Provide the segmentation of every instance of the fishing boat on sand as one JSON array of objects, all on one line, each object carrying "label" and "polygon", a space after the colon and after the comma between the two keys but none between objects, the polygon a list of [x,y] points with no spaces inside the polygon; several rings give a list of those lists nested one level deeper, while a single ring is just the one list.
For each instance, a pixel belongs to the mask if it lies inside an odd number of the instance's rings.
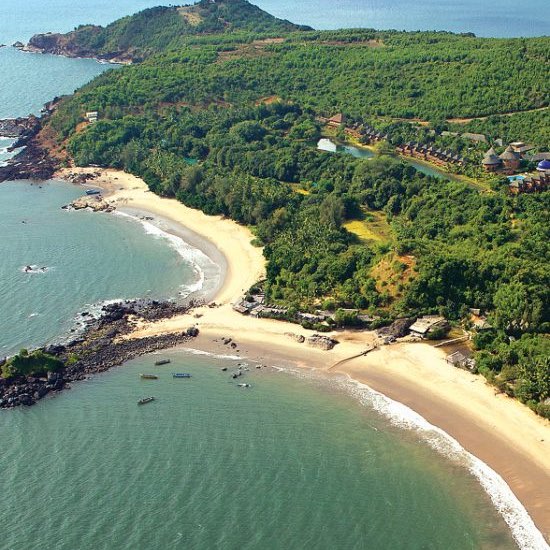
[{"label": "fishing boat on sand", "polygon": [[151,402],[155,400],[155,398],[154,396],[150,396],[139,400],[138,403],[138,405],[143,405]]},{"label": "fishing boat on sand", "polygon": [[172,373],[173,378],[178,378],[176,379],[185,378],[191,378],[191,374],[185,373]]},{"label": "fishing boat on sand", "polygon": [[158,376],[154,374],[140,374],[140,377],[143,379],[154,380],[158,379]]}]

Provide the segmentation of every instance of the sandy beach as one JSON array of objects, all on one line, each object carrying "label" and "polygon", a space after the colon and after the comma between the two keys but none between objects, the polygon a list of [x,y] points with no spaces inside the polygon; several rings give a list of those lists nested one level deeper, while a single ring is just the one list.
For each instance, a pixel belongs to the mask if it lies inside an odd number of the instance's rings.
[{"label": "sandy beach", "polygon": [[[233,311],[232,305],[247,289],[264,276],[265,264],[261,249],[252,245],[253,235],[247,228],[217,216],[209,216],[187,207],[173,199],[161,198],[150,192],[144,182],[133,176],[115,170],[101,170],[101,176],[91,183],[105,189],[105,199],[119,210],[147,215],[184,228],[186,242],[200,249],[223,268],[220,283],[210,297],[216,305],[199,307],[190,314],[158,323],[137,326],[134,338],[180,330],[194,323],[200,330],[200,336],[191,345],[205,351],[234,353],[265,364],[287,362],[331,375],[348,376],[407,406],[457,440],[465,449],[488,465],[502,477],[526,509],[545,539],[550,541],[550,422],[539,417],[518,402],[503,395],[496,395],[495,390],[481,377],[447,365],[444,352],[426,344],[397,344],[382,347],[365,356],[337,364],[370,348],[376,340],[376,334],[366,331],[344,331],[332,335],[340,342],[332,351],[322,351],[290,338],[289,333],[309,336],[313,333],[296,325],[272,320],[245,317]],[[231,338],[237,347],[230,348],[222,343],[221,338]]]}]

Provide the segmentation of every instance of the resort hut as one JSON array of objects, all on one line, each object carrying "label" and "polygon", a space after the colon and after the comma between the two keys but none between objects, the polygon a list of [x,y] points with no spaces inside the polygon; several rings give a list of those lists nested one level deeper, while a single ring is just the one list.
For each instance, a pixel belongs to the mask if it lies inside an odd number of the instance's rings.
[{"label": "resort hut", "polygon": [[466,364],[467,358],[467,357],[459,351],[456,351],[446,357],[446,362],[452,366],[461,367]]},{"label": "resort hut", "polygon": [[490,148],[486,153],[482,161],[482,165],[487,172],[495,172],[502,166],[502,162],[500,158],[496,154],[494,148]]},{"label": "resort hut", "polygon": [[537,171],[544,174],[549,174],[550,176],[550,160],[546,159],[545,159],[538,163],[537,167]]},{"label": "resort hut", "polygon": [[334,127],[340,127],[344,122],[344,115],[341,113],[339,113],[328,119],[328,125]]},{"label": "resort hut", "polygon": [[93,123],[97,122],[98,118],[99,115],[97,111],[93,111],[89,112],[86,112],[86,118],[88,122],[92,124]]},{"label": "resort hut", "polygon": [[521,161],[521,157],[519,153],[515,152],[511,146],[508,146],[504,152],[500,155],[500,159],[504,162],[504,167],[508,170],[514,171],[518,169],[520,165]]}]

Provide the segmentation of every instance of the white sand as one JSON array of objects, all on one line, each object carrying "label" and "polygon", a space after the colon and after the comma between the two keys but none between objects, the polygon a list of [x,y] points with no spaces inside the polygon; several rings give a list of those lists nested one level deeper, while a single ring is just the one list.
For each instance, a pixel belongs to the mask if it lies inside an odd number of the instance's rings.
[{"label": "white sand", "polygon": [[499,395],[482,378],[447,365],[444,360],[444,353],[426,344],[400,344],[388,346],[330,370],[335,363],[358,354],[370,347],[376,338],[372,332],[340,332],[335,335],[341,343],[329,352],[317,350],[296,342],[285,334],[291,332],[307,336],[312,333],[296,325],[272,320],[245,317],[233,311],[230,305],[265,274],[265,262],[261,249],[252,246],[253,235],[248,229],[218,216],[208,216],[171,199],[161,198],[149,191],[145,183],[136,177],[115,170],[102,170],[102,177],[94,182],[106,189],[108,200],[118,208],[131,208],[165,218],[182,225],[215,246],[225,258],[227,265],[226,277],[216,297],[217,307],[202,307],[191,314],[164,321],[139,326],[133,336],[137,338],[185,329],[193,324],[199,327],[202,335],[192,344],[212,352],[218,346],[220,337],[231,337],[238,343],[241,352],[265,362],[271,358],[284,359],[324,371],[345,373],[396,400],[402,402],[451,435],[465,448],[489,465],[503,477],[526,508],[545,537],[550,539],[550,422],[539,417],[515,400]]}]

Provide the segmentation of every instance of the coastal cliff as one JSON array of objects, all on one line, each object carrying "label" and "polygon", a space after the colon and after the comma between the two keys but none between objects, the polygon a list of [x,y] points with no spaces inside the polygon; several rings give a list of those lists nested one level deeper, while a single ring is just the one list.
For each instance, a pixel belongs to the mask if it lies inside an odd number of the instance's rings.
[{"label": "coastal cliff", "polygon": [[131,62],[133,54],[129,51],[112,51],[101,53],[93,47],[82,42],[82,34],[85,32],[88,38],[99,37],[103,31],[102,27],[90,25],[82,28],[78,31],[74,31],[66,34],[53,33],[39,34],[33,36],[23,50],[38,53],[44,53],[63,56],[73,58],[95,58],[113,62],[126,63]]},{"label": "coastal cliff", "polygon": [[307,27],[274,17],[246,0],[220,0],[216,2],[202,0],[196,4],[188,6],[157,7],[144,10],[134,15],[123,18],[105,27],[93,25],[83,25],[66,34],[47,33],[34,35],[24,49],[28,51],[75,57],[95,58],[116,63],[125,63],[138,62],[156,53],[164,51],[167,47],[181,45],[185,38],[201,35],[226,34],[237,31],[251,33],[285,33],[312,29]]},{"label": "coastal cliff", "polygon": [[58,97],[45,105],[40,118],[33,115],[25,118],[9,119],[0,120],[0,136],[10,138],[17,138],[15,142],[9,147],[8,151],[22,150],[0,167],[0,183],[6,181],[30,179],[31,180],[46,180],[51,178],[60,165],[61,157],[56,153],[51,137],[51,129],[47,128],[47,124],[57,105]]}]

